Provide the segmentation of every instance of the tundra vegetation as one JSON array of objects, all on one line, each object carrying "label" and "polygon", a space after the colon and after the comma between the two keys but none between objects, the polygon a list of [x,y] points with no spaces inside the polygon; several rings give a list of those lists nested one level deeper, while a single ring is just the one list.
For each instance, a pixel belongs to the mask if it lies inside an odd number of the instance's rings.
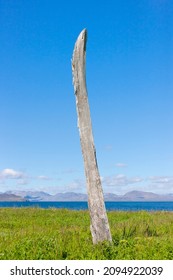
[{"label": "tundra vegetation", "polygon": [[63,209],[19,208],[0,208],[0,259],[33,260],[46,259],[62,260],[66,259],[71,260],[106,260],[124,259],[128,260],[137,259],[142,260],[173,259],[173,212],[147,212],[143,211],[135,212],[112,211],[108,212],[108,216],[112,235],[112,243],[105,241],[97,244],[93,244],[89,227],[90,221],[89,211],[79,211]]}]

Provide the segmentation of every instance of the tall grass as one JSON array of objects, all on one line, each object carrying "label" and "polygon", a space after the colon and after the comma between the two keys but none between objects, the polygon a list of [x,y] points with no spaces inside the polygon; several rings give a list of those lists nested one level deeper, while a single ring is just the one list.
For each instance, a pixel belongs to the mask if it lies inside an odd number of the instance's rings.
[{"label": "tall grass", "polygon": [[89,215],[88,211],[75,211],[64,209],[17,208],[0,208],[0,259],[15,259],[19,260],[26,259],[51,259],[57,259],[61,260],[66,259],[72,260],[81,259],[88,259],[92,260],[101,259],[156,259],[173,259],[173,213],[169,212],[147,212],[143,211],[137,212],[108,212],[108,216],[110,224],[113,239],[113,243],[104,242],[93,246],[89,227],[90,223]]}]

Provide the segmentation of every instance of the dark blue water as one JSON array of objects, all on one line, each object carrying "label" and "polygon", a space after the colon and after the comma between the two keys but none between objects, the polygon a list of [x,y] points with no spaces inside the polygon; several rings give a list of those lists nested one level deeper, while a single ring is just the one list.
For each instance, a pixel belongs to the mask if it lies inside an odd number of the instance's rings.
[{"label": "dark blue water", "polygon": [[[140,210],[153,211],[173,211],[173,201],[171,202],[106,202],[106,209],[109,211],[117,210],[126,211],[136,211]],[[28,202],[0,202],[0,207],[29,207],[50,208],[63,208],[75,210],[84,210],[88,209],[88,207],[87,202],[32,202],[26,201]]]}]

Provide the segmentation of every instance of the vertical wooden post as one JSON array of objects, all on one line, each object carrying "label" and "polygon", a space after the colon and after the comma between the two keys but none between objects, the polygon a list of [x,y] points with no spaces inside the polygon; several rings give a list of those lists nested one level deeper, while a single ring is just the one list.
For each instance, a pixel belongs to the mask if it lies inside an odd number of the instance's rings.
[{"label": "vertical wooden post", "polygon": [[78,119],[78,125],[79,131],[85,171],[87,187],[88,197],[88,204],[90,213],[91,225],[90,227],[93,241],[94,244],[105,240],[112,241],[109,225],[105,207],[103,194],[100,177],[97,164],[96,154],[93,137],[91,120],[86,85],[85,63],[86,59],[86,50],[87,32],[85,28],[80,34],[76,42],[74,49],[72,61],[72,68],[74,89],[76,98],[76,103]]}]

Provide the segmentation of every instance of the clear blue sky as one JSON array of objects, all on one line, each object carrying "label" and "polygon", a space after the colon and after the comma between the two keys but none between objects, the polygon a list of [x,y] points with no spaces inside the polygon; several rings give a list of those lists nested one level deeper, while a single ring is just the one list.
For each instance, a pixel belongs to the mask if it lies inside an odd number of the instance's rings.
[{"label": "clear blue sky", "polygon": [[102,179],[104,191],[120,194],[133,190],[153,191],[157,193],[173,193],[173,41],[173,0],[136,0],[78,1],[32,0],[28,1],[18,0],[0,0],[0,158],[0,192],[11,190],[42,190],[51,193],[66,191],[85,192],[85,179],[77,123],[74,92],[72,84],[71,61],[74,44],[80,31],[86,27],[88,31],[87,54],[87,83],[95,143],[99,168]]}]

